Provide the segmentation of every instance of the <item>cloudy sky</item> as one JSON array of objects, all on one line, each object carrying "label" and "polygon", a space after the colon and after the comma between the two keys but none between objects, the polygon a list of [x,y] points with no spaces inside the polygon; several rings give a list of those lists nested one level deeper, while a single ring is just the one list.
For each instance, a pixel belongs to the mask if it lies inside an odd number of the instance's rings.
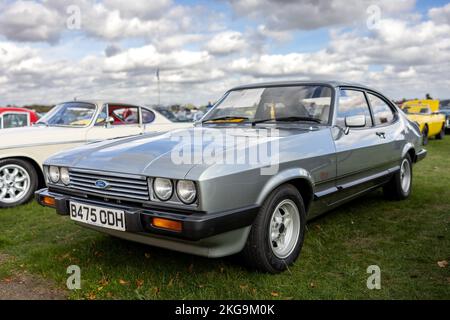
[{"label": "cloudy sky", "polygon": [[135,0],[131,1],[109,0],[62,0],[18,1],[0,0],[0,105],[11,104],[54,103],[74,98],[112,98],[152,104],[157,102],[156,69],[160,69],[161,103],[187,103],[206,104],[208,100],[214,101],[228,88],[243,83],[290,79],[339,79],[359,82],[378,88],[394,99],[421,97],[427,93],[440,98],[450,98],[450,1],[378,0],[214,0],[210,1],[172,0]]}]

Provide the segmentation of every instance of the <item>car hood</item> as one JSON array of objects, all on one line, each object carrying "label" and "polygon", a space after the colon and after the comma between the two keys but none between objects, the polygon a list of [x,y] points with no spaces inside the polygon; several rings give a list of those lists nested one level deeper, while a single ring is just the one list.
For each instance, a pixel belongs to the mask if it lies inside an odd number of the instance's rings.
[{"label": "car hood", "polygon": [[[310,131],[306,129],[302,130],[276,130],[275,134],[267,129],[245,128],[233,129],[197,127],[193,128],[176,130],[165,133],[148,134],[132,137],[111,140],[85,145],[71,150],[56,154],[46,161],[45,164],[50,164],[96,170],[173,178],[178,179],[183,179],[192,168],[202,161],[195,156],[206,154],[213,149],[219,153],[231,148],[235,149],[239,155],[250,147],[240,144],[238,137],[254,137],[252,144],[259,144],[277,140]],[[224,140],[228,142],[225,144],[220,142]]]},{"label": "car hood", "polygon": [[81,128],[55,127],[39,126],[34,126],[30,127],[10,128],[0,130],[0,149],[16,148],[21,147],[45,144],[62,143],[81,142],[85,140],[85,130]]}]

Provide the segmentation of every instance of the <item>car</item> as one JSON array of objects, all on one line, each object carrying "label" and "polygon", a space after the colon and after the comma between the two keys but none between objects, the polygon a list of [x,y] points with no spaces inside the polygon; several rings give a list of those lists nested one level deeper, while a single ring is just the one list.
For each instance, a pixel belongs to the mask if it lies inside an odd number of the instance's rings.
[{"label": "car", "polygon": [[57,105],[31,127],[21,128],[14,128],[0,131],[0,208],[17,206],[26,202],[33,198],[34,192],[45,185],[42,167],[43,161],[51,155],[59,151],[95,141],[140,134],[151,131],[165,131],[176,128],[186,127],[187,124],[176,124],[167,119],[158,112],[152,109],[133,104],[110,101],[69,101]]},{"label": "car", "polygon": [[413,100],[407,101],[402,104],[402,109],[407,115],[409,119],[417,124],[422,132],[424,145],[428,144],[428,137],[434,137],[440,140],[444,138],[445,134],[445,125],[446,119],[444,115],[439,112],[439,100],[431,100]]},{"label": "car", "polygon": [[228,91],[194,128],[171,131],[157,136],[149,134],[88,145],[54,155],[43,163],[48,186],[36,192],[36,199],[41,205],[54,208],[58,214],[67,216],[80,225],[120,238],[206,257],[221,257],[239,253],[247,263],[259,270],[272,273],[282,272],[298,258],[303,243],[307,221],[367,192],[382,187],[387,198],[400,200],[405,199],[412,193],[413,164],[426,157],[419,128],[384,95],[365,86],[337,81],[290,81],[239,86]]},{"label": "car", "polygon": [[33,111],[28,109],[15,107],[0,107],[0,129],[12,128],[29,126],[36,122],[39,118],[37,114]]},{"label": "car", "polygon": [[446,122],[445,127],[446,125],[446,130],[450,130],[450,100],[441,100],[440,103],[439,112],[444,115],[445,115],[446,119]]}]

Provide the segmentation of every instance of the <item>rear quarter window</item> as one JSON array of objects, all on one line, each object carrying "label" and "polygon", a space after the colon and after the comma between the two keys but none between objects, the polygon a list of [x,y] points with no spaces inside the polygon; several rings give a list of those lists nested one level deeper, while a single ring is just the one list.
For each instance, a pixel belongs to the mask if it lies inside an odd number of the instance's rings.
[{"label": "rear quarter window", "polygon": [[383,100],[377,96],[374,95],[370,93],[367,94],[372,109],[375,125],[381,125],[391,123],[394,119],[395,115],[393,111],[389,105]]}]

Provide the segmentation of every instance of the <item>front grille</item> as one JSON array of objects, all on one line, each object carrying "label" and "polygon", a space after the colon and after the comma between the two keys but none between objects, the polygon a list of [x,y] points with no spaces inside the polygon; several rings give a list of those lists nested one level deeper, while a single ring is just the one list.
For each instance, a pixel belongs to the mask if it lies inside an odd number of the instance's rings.
[{"label": "front grille", "polygon": [[[147,181],[147,178],[142,176],[116,173],[105,172],[71,168],[69,171],[70,181],[69,188],[85,192],[89,194],[96,195],[108,198],[127,200],[149,201],[149,193]],[[95,182],[102,181],[106,182],[107,187],[103,188],[97,186]]]}]

